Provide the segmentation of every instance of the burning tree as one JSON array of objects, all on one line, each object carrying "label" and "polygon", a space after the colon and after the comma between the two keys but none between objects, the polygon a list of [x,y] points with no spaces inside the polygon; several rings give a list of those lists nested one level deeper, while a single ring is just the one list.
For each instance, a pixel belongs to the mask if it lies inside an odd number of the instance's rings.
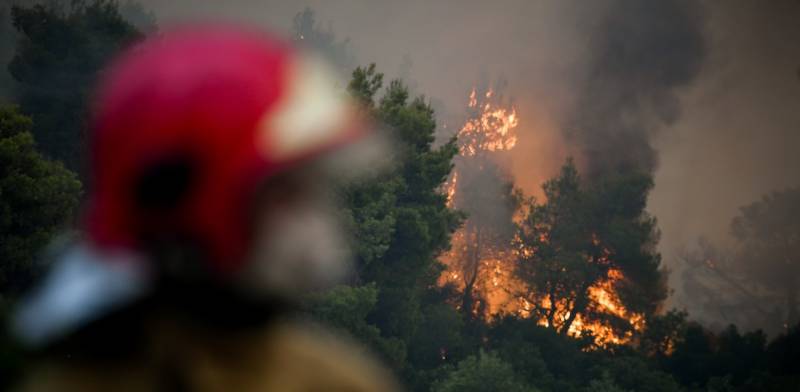
[{"label": "burning tree", "polygon": [[559,176],[543,184],[545,202],[523,198],[496,163],[499,156],[515,146],[518,120],[514,109],[503,108],[501,99],[490,90],[483,94],[473,90],[469,98],[470,116],[458,133],[459,153],[455,169],[445,189],[450,206],[466,212],[468,217],[461,230],[454,234],[451,251],[441,257],[447,268],[440,282],[454,284],[461,292],[455,305],[470,319],[504,312],[536,319],[539,324],[571,336],[592,336],[598,345],[630,342],[635,332],[644,329],[644,320],[653,313],[666,296],[666,282],[660,268],[660,256],[655,250],[657,236],[655,220],[644,211],[647,196],[653,184],[650,175],[632,172],[599,177],[590,182],[582,181],[572,161],[568,161]]},{"label": "burning tree", "polygon": [[634,333],[643,329],[645,319],[654,313],[667,295],[665,277],[660,268],[660,256],[655,250],[657,236],[655,220],[644,212],[646,197],[652,185],[650,176],[637,174],[615,175],[595,180],[591,184],[583,183],[571,159],[562,169],[561,174],[543,185],[546,202],[538,203],[532,199],[526,203],[526,213],[521,222],[516,242],[518,255],[515,276],[524,283],[519,295],[521,312],[539,320],[539,324],[571,336],[592,335],[598,345],[618,344],[630,341]]},{"label": "burning tree", "polygon": [[455,169],[446,187],[449,205],[467,213],[468,217],[461,230],[454,234],[451,251],[442,257],[448,269],[443,276],[444,280],[459,287],[461,296],[458,307],[469,319],[487,313],[487,295],[491,288],[502,288],[497,275],[508,269],[508,261],[511,256],[510,245],[515,229],[513,218],[518,202],[512,183],[492,159],[495,154],[513,148],[516,143],[515,129],[518,123],[515,110],[504,107],[501,97],[491,89],[481,93],[474,89],[470,93],[468,105],[468,119],[458,133],[459,156],[455,160]]}]

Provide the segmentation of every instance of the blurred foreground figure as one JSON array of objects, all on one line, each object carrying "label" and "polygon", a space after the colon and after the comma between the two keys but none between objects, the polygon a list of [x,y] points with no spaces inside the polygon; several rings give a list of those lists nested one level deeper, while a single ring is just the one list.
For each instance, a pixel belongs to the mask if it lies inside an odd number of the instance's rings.
[{"label": "blurred foreground figure", "polygon": [[374,147],[365,129],[322,65],[279,42],[257,33],[233,28],[207,27],[178,29],[147,40],[120,57],[104,75],[96,99],[90,144],[92,161],[91,192],[84,220],[86,237],[62,252],[42,285],[20,306],[14,327],[23,342],[46,353],[21,386],[23,390],[128,391],[168,390],[215,391],[368,391],[396,389],[387,374],[356,346],[285,316],[302,293],[325,286],[343,273],[348,255],[330,200],[326,173],[341,175],[353,158]]}]

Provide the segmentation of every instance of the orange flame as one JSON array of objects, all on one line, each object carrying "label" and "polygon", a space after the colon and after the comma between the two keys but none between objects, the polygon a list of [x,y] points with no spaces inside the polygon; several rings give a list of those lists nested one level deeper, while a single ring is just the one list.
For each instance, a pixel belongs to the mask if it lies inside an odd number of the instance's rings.
[{"label": "orange flame", "polygon": [[[485,253],[474,270],[477,276],[473,281],[473,290],[479,294],[477,300],[481,301],[472,312],[475,316],[489,317],[498,314],[515,314],[522,317],[534,317],[535,300],[537,307],[551,309],[550,299],[545,298],[529,300],[518,293],[528,292],[526,285],[514,276],[514,262],[518,256],[531,257],[533,250],[509,244],[508,248]],[[475,113],[466,121],[457,134],[459,142],[459,155],[466,158],[484,154],[512,150],[517,142],[516,128],[519,122],[515,107],[505,108],[493,102],[494,90],[489,90],[480,98],[474,87],[469,94],[468,108]],[[590,333],[597,347],[630,343],[634,333],[644,330],[644,315],[628,311],[615,291],[615,284],[625,278],[620,270],[611,268],[604,279],[597,282],[588,289],[591,311],[627,320],[631,327],[625,332],[618,332],[606,322],[586,319],[583,314],[577,314],[567,332],[569,336],[580,337]],[[470,242],[463,228],[453,234],[450,251],[439,257],[446,267],[439,279],[439,285],[450,284],[463,291],[471,277],[469,272],[462,271],[464,260],[460,260],[465,254]],[[448,207],[455,208],[458,187],[459,171],[457,166],[443,188]],[[563,325],[570,316],[570,309],[565,300],[555,303],[555,324]],[[604,264],[609,263],[610,251],[606,250],[598,262]],[[539,325],[548,326],[548,320],[544,317],[537,320]],[[592,243],[600,245],[600,238],[592,237]]]},{"label": "orange flame", "polygon": [[457,134],[459,139],[462,143],[460,147],[460,155],[465,156],[473,156],[479,153],[509,150],[513,148],[517,142],[515,128],[519,125],[515,107],[510,109],[499,107],[490,101],[494,94],[491,89],[485,93],[486,102],[479,104],[476,91],[473,87],[469,97],[468,108],[478,110],[478,115],[467,120]]}]

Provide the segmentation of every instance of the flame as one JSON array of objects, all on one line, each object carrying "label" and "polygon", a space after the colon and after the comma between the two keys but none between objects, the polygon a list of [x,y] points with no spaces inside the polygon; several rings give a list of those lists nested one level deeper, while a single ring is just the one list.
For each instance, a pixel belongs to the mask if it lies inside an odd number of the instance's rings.
[{"label": "flame", "polygon": [[594,336],[596,345],[607,346],[612,343],[617,345],[629,343],[632,339],[634,332],[641,332],[644,328],[644,315],[628,311],[622,303],[614,288],[615,283],[625,278],[619,269],[609,269],[607,277],[589,288],[589,297],[596,311],[615,316],[630,323],[631,329],[621,334],[617,333],[614,329],[609,326],[597,321],[590,323],[585,322],[580,316],[576,316],[576,322],[572,324],[568,333],[573,336],[579,337],[588,330]]},{"label": "flame", "polygon": [[458,183],[458,172],[454,171],[452,175],[448,181],[445,186],[446,192],[446,205],[450,208],[454,208],[454,199]]},{"label": "flame", "polygon": [[[481,253],[479,263],[472,265],[474,273],[463,268],[470,247],[475,245],[464,227],[454,233],[451,242],[451,250],[440,257],[446,268],[439,278],[439,285],[449,284],[463,291],[470,281],[474,292],[478,293],[472,314],[477,317],[489,317],[499,314],[515,314],[521,317],[537,317],[536,309],[555,309],[553,324],[564,325],[570,316],[570,307],[566,299],[552,304],[548,298],[527,298],[519,293],[530,292],[525,285],[514,276],[514,262],[519,257],[531,257],[534,251],[521,246],[519,241],[515,241],[505,249],[491,249]],[[620,269],[610,268],[604,278],[596,282],[588,288],[589,308],[593,313],[607,316],[589,320],[582,313],[577,314],[566,333],[577,338],[591,334],[596,347],[625,344],[632,341],[634,333],[642,331],[645,326],[644,315],[629,311],[615,291],[615,284],[626,279]],[[464,159],[481,155],[512,150],[517,144],[516,127],[520,124],[515,107],[503,107],[498,103],[493,89],[479,95],[474,87],[469,94],[467,105],[471,115],[457,133],[459,144],[459,155]],[[456,208],[459,185],[459,169],[458,164],[442,188],[449,208]],[[625,320],[631,325],[625,332],[619,332],[605,320],[609,317]],[[593,261],[599,265],[611,265],[611,252],[604,248],[601,256]],[[549,327],[547,317],[540,317],[537,324]],[[602,240],[594,235],[591,240],[595,246],[600,246]],[[541,234],[540,241],[547,242],[547,234]],[[462,304],[454,304],[459,310]]]},{"label": "flame", "polygon": [[[643,331],[645,327],[644,315],[627,310],[619,297],[615,292],[614,285],[617,281],[624,279],[622,272],[616,269],[610,269],[605,278],[589,288],[590,305],[593,311],[608,315],[614,316],[627,321],[631,327],[626,331],[619,333],[607,323],[593,320],[588,322],[582,314],[577,315],[567,331],[568,335],[577,338],[590,334],[596,347],[608,347],[612,345],[620,345],[632,342],[635,333]],[[518,297],[515,302],[511,303],[506,309],[508,313],[515,314],[522,317],[535,317],[534,304],[522,297]],[[558,301],[555,305],[556,310],[554,319],[554,323],[558,326],[563,325],[570,316],[570,311],[566,301]],[[548,298],[542,298],[535,302],[543,309],[549,309],[553,306]],[[536,324],[546,327],[550,327],[549,322],[545,317],[540,317]]]},{"label": "flame", "polygon": [[[453,234],[451,241],[451,250],[439,258],[447,267],[440,277],[439,285],[451,284],[463,291],[469,281],[474,284],[474,290],[480,293],[478,300],[483,302],[476,304],[475,315],[481,316],[500,312],[499,304],[511,301],[509,293],[509,283],[512,279],[510,266],[513,259],[510,249],[482,249],[480,259],[475,265],[471,265],[468,272],[463,271],[466,255],[475,239],[469,237],[473,234],[462,228]],[[467,107],[470,115],[457,133],[460,157],[468,159],[471,157],[513,149],[517,142],[516,129],[519,123],[515,107],[504,107],[495,91],[491,89],[481,94],[473,87],[468,96]],[[449,207],[456,209],[459,185],[459,164],[455,169],[442,188]],[[482,306],[486,314],[479,314]]]},{"label": "flame", "polygon": [[519,123],[515,108],[504,108],[492,102],[491,98],[495,95],[492,89],[485,93],[485,102],[481,103],[478,102],[476,90],[472,88],[467,107],[474,111],[478,111],[476,115],[467,120],[457,134],[460,141],[460,155],[465,156],[473,156],[483,152],[505,151],[510,150],[516,145],[517,141],[515,130]]}]

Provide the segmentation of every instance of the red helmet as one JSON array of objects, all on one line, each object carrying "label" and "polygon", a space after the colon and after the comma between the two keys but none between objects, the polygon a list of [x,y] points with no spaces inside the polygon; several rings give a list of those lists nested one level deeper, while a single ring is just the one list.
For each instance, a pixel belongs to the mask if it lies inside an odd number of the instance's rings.
[{"label": "red helmet", "polygon": [[[346,145],[365,134],[352,106],[334,85],[336,79],[317,61],[299,53],[285,43],[258,32],[223,26],[198,26],[162,32],[127,51],[102,75],[91,122],[91,156],[90,197],[84,223],[90,241],[81,241],[68,248],[58,257],[46,278],[19,306],[12,325],[19,338],[33,346],[44,344],[145,295],[152,289],[153,276],[147,247],[187,240],[205,256],[218,277],[251,277],[244,265],[252,245],[252,215],[257,191],[267,179],[334,148]],[[356,155],[348,151],[345,161]]]},{"label": "red helmet", "polygon": [[[102,77],[91,125],[91,191],[85,222],[91,241],[99,247],[139,247],[150,237],[179,236],[205,246],[204,252],[219,272],[234,271],[243,261],[250,237],[248,220],[255,191],[265,179],[332,148],[347,143],[362,133],[351,106],[333,84],[335,80],[321,63],[301,54],[284,42],[257,32],[232,27],[200,26],[161,33],[134,47],[118,59]],[[161,196],[154,199],[147,193],[153,190]]]}]

